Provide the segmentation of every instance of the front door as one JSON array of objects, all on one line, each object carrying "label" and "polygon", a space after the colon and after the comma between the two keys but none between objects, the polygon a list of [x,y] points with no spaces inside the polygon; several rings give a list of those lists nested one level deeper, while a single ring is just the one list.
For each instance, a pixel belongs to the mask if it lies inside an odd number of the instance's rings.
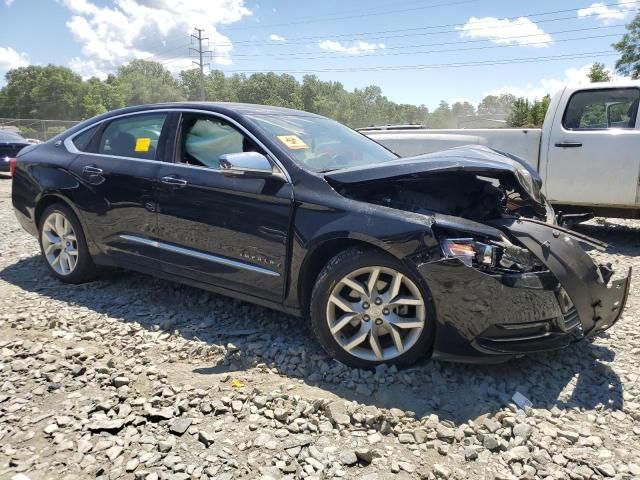
[{"label": "front door", "polygon": [[137,262],[148,265],[148,258],[154,259],[158,250],[140,240],[154,239],[157,233],[157,217],[154,197],[159,167],[164,155],[163,143],[168,122],[167,112],[150,112],[117,118],[95,128],[94,132],[81,133],[72,140],[79,153],[70,168],[88,188],[79,190],[73,202],[82,209],[90,238],[113,259],[122,263]]},{"label": "front door", "polygon": [[570,98],[564,115],[557,115],[553,123],[548,150],[548,161],[545,184],[547,198],[553,203],[561,203],[606,206],[630,206],[636,204],[640,177],[640,132],[637,115],[640,88],[608,88],[576,91]]},{"label": "front door", "polygon": [[225,119],[209,114],[186,113],[181,116],[175,151],[175,163],[162,165],[158,174],[158,223],[162,254],[162,268],[172,273],[227,289],[277,302],[281,301],[285,282],[286,262],[292,211],[292,185],[279,178],[251,178],[239,176],[228,176],[219,170],[219,155],[249,151],[264,153],[249,135]]}]

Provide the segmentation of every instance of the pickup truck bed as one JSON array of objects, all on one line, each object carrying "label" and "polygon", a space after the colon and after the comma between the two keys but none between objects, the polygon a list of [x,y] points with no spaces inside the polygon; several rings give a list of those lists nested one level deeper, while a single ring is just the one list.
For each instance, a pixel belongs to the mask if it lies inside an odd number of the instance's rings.
[{"label": "pickup truck bed", "polygon": [[552,98],[541,129],[429,129],[412,126],[398,126],[368,127],[361,132],[402,156],[412,156],[470,144],[481,145],[520,157],[530,163],[539,173],[543,181],[543,192],[556,209],[565,213],[591,214],[623,218],[640,218],[640,117],[637,112],[640,101],[640,81],[624,81],[572,86],[565,87]]},{"label": "pickup truck bed", "polygon": [[364,133],[393,151],[395,151],[403,156],[410,156],[434,152],[467,144],[481,145],[516,155],[528,161],[537,170],[542,129],[431,129],[409,130],[388,130]]}]

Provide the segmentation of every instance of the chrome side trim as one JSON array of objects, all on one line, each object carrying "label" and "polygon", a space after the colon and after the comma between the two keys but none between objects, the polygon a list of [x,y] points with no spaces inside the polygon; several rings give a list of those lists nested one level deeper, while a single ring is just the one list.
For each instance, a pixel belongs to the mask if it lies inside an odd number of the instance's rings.
[{"label": "chrome side trim", "polygon": [[[137,115],[161,112],[181,112],[198,113],[213,116],[221,119],[233,125],[252,140],[267,153],[270,160],[277,165],[284,175],[288,183],[292,183],[290,175],[276,156],[254,135],[250,132],[242,125],[233,119],[221,113],[205,110],[190,108],[177,108],[168,108],[144,110],[122,114],[103,119],[93,123],[65,138],[63,143],[66,149],[71,153],[82,155],[95,155],[104,157],[121,158],[129,160],[148,162],[169,163],[176,165],[184,165],[173,162],[164,162],[161,160],[151,160],[102,154],[90,153],[79,151],[73,142],[74,138],[89,129],[106,122],[125,117]],[[220,173],[220,171],[206,167],[193,166],[184,164],[187,166],[198,168]]]},{"label": "chrome side trim", "polygon": [[132,235],[122,234],[118,236],[125,240],[157,248],[175,253],[181,254],[220,264],[264,274],[279,277],[279,273],[271,270],[242,262],[225,258],[170,244]]}]

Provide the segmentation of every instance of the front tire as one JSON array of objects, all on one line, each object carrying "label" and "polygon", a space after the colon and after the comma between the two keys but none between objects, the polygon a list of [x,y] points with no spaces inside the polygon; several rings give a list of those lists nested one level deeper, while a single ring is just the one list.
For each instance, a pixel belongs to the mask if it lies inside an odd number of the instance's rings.
[{"label": "front tire", "polygon": [[88,250],[85,236],[78,218],[70,208],[62,204],[53,204],[46,208],[41,217],[39,228],[39,241],[42,255],[50,272],[61,281],[74,284],[83,283],[94,279],[98,273]]},{"label": "front tire", "polygon": [[425,287],[420,279],[397,259],[377,250],[356,247],[344,251],[333,257],[319,275],[312,293],[310,309],[312,329],[320,344],[329,355],[347,365],[358,368],[373,368],[382,363],[391,365],[406,366],[414,363],[430,351],[433,342],[434,326],[433,310]]}]

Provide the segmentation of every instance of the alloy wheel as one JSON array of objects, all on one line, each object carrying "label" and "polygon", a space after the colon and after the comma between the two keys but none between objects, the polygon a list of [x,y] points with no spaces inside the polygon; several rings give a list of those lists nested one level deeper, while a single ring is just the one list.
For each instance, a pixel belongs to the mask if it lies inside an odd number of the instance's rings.
[{"label": "alloy wheel", "polygon": [[388,361],[408,351],[416,342],[425,327],[426,317],[425,303],[419,288],[410,278],[395,269],[379,266],[372,266],[355,270],[338,281],[329,296],[326,313],[329,329],[334,339],[345,351],[361,359],[371,361]]},{"label": "alloy wheel", "polygon": [[42,229],[42,246],[45,257],[52,269],[59,274],[65,276],[71,274],[76,267],[78,260],[78,246],[76,234],[70,221],[60,212],[54,211],[45,219]]}]

